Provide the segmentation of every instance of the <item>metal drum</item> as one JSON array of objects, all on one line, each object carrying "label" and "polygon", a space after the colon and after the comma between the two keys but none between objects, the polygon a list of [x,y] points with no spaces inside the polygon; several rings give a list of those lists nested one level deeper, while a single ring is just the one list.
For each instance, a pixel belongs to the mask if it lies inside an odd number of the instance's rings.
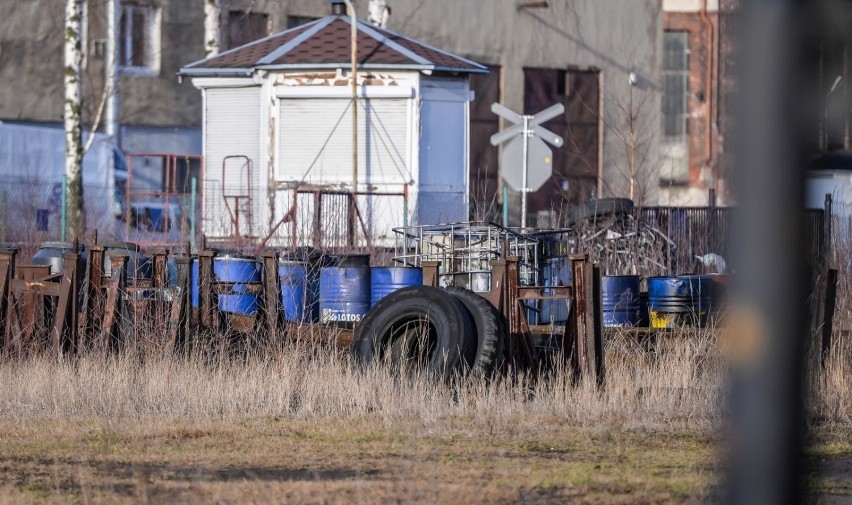
[{"label": "metal drum", "polygon": [[727,303],[729,287],[731,279],[729,274],[709,274],[710,281],[711,299],[710,317],[713,322],[719,322],[725,315],[727,308]]},{"label": "metal drum", "polygon": [[395,291],[409,286],[422,284],[422,270],[418,268],[398,267],[375,267],[371,269],[371,280],[370,303],[371,307],[375,306],[380,300]]},{"label": "metal drum", "polygon": [[196,308],[200,307],[199,278],[199,263],[197,257],[192,259],[190,271],[191,295],[191,303],[192,307]]},{"label": "metal drum", "polygon": [[[543,281],[545,288],[549,287],[568,286],[572,286],[571,269],[571,264],[569,256],[555,256],[546,259],[543,269]],[[555,324],[562,325],[567,323],[569,313],[568,300],[541,300],[540,305],[541,309],[540,324]],[[553,290],[544,289],[543,295],[554,295]]]},{"label": "metal drum", "polygon": [[622,276],[601,276],[601,292],[603,315],[603,323],[605,327],[615,328],[624,327],[633,327],[640,324],[640,277],[636,275],[626,275]]},{"label": "metal drum", "polygon": [[709,277],[693,275],[676,277],[653,277],[648,279],[648,298],[651,328],[699,327],[706,324],[711,302],[711,290]]},{"label": "metal drum", "polygon": [[[74,252],[72,243],[60,242],[43,242],[36,253],[32,258],[33,265],[49,265],[51,274],[59,273],[63,271],[63,254]],[[83,251],[84,247],[81,244],[78,248],[77,274],[81,279],[85,274],[85,267],[87,259],[87,254]]]},{"label": "metal drum", "polygon": [[327,258],[328,266],[334,266],[346,268],[365,267],[370,267],[370,254],[348,254],[346,255],[336,256]]},{"label": "metal drum", "polygon": [[312,270],[308,263],[292,261],[280,261],[278,272],[280,277],[282,310],[285,320],[295,322],[311,322],[315,320],[318,293],[316,276],[312,274]]},{"label": "metal drum", "polygon": [[319,296],[320,320],[325,323],[353,323],[361,320],[370,309],[370,281],[371,273],[369,267],[327,267],[320,270]]},{"label": "metal drum", "polygon": [[142,254],[141,249],[137,244],[125,242],[108,242],[102,245],[105,249],[104,260],[104,275],[111,276],[112,269],[110,256],[122,256],[126,257],[126,270],[128,279],[150,279],[152,275],[152,263],[151,259],[146,257]]},{"label": "metal drum", "polygon": [[262,281],[262,265],[257,259],[231,256],[223,256],[213,258],[213,276],[217,282],[234,283],[231,294],[218,294],[218,307],[223,312],[247,315],[254,315],[259,307],[259,294],[247,293],[249,283],[258,283]]}]

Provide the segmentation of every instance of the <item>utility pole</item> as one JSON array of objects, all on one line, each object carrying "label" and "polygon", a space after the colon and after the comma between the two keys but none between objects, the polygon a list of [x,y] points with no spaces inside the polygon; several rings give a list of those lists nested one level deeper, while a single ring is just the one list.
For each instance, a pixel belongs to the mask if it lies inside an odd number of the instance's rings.
[{"label": "utility pole", "polygon": [[[358,129],[357,108],[358,104],[357,89],[357,63],[358,59],[357,38],[357,19],[355,10],[351,0],[344,0],[351,23],[351,80],[352,102],[352,190],[350,208],[351,230],[355,229],[357,207],[358,175]],[[355,236],[354,232],[350,234],[350,241],[354,247]]]},{"label": "utility pole", "polygon": [[358,175],[358,157],[357,128],[358,124],[357,117],[357,61],[358,57],[357,42],[357,20],[355,10],[351,0],[345,0],[347,11],[351,21],[351,79],[352,101],[352,187],[353,195],[357,193]]},{"label": "utility pole", "polygon": [[527,202],[529,189],[528,182],[529,160],[529,139],[533,132],[529,129],[529,125],[531,117],[530,115],[523,115],[522,148],[523,152],[522,161],[522,179],[521,202],[521,229],[525,230],[527,226],[527,216],[528,210]]},{"label": "utility pole", "polygon": [[72,238],[81,239],[85,232],[85,220],[83,195],[82,166],[83,149],[81,121],[82,96],[81,89],[81,75],[82,59],[81,34],[82,0],[66,0],[65,10],[64,51],[64,109],[63,113],[65,137],[65,175],[68,191],[66,209]]}]

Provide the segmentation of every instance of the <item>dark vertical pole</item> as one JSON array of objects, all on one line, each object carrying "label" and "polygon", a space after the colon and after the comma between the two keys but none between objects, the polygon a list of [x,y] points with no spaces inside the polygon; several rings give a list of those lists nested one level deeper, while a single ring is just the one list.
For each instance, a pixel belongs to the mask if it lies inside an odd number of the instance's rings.
[{"label": "dark vertical pole", "polygon": [[822,248],[822,260],[821,268],[828,268],[831,266],[832,254],[832,216],[833,212],[832,205],[832,195],[828,192],[825,196],[824,211],[824,234]]},{"label": "dark vertical pole", "polygon": [[808,138],[816,135],[816,122],[808,121],[807,107],[814,95],[806,84],[810,74],[805,24],[810,13],[804,0],[753,0],[743,3],[743,39],[736,44],[744,52],[738,66],[742,93],[738,123],[742,145],[738,160],[737,189],[741,210],[738,216],[738,267],[736,311],[730,330],[732,367],[731,384],[731,446],[727,502],[743,504],[798,504],[801,497],[801,449],[803,428],[802,375],[806,300],[803,238],[803,176]]}]

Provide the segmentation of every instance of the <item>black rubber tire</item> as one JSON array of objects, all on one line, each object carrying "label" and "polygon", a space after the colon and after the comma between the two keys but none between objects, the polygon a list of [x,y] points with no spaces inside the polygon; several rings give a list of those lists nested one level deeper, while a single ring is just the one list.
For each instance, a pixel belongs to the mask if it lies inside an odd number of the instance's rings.
[{"label": "black rubber tire", "polygon": [[601,199],[592,200],[583,205],[575,208],[572,214],[572,219],[575,223],[584,220],[613,215],[623,215],[632,214],[634,210],[634,205],[633,201],[627,198],[603,198]]},{"label": "black rubber tire", "polygon": [[476,332],[474,320],[462,302],[442,289],[426,286],[411,286],[396,291],[384,298],[368,312],[356,329],[351,348],[353,359],[358,363],[369,365],[389,357],[395,365],[408,366],[410,355],[423,349],[407,346],[396,341],[405,337],[403,325],[426,316],[429,322],[428,348],[421,364],[426,371],[447,377],[463,371],[474,361],[476,349],[474,345]]},{"label": "black rubber tire", "polygon": [[503,363],[506,325],[502,314],[490,303],[481,296],[471,290],[451,286],[444,289],[462,302],[471,314],[475,323],[476,331],[474,344],[476,349],[475,357],[471,365],[471,372],[475,375],[489,375],[501,368]]}]

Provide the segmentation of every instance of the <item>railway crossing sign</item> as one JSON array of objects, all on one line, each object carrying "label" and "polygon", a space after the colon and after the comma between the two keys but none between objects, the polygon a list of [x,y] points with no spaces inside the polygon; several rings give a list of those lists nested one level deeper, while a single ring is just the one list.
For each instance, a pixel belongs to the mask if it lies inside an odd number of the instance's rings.
[{"label": "railway crossing sign", "polygon": [[[542,187],[552,175],[552,151],[541,138],[535,136],[528,139],[528,151],[527,155],[528,169],[526,185],[527,191],[536,191]],[[522,191],[524,187],[523,175],[517,167],[522,167],[524,154],[523,149],[523,141],[520,137],[516,137],[507,143],[503,150],[501,175],[508,185],[515,190]]]},{"label": "railway crossing sign", "polygon": [[513,125],[493,135],[490,140],[493,146],[508,142],[503,151],[501,174],[509,186],[521,192],[521,228],[526,228],[527,192],[539,190],[552,174],[552,152],[545,142],[560,148],[564,142],[561,137],[540,125],[563,114],[565,110],[564,105],[556,104],[534,115],[520,115],[496,102],[491,107],[492,112],[512,123]]}]

